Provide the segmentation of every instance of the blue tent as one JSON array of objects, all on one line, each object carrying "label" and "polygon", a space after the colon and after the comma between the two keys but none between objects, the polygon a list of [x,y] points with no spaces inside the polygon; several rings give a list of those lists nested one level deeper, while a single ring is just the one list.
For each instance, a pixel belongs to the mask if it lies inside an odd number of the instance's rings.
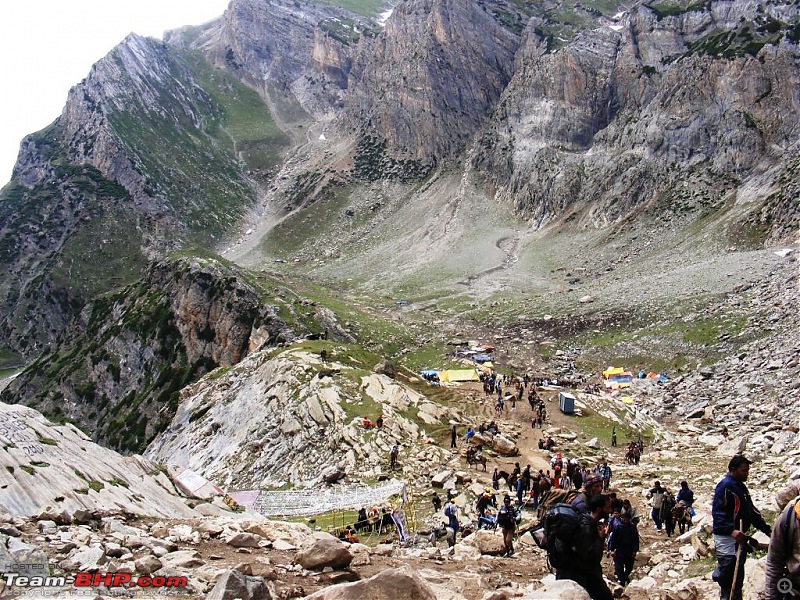
[{"label": "blue tent", "polygon": [[472,359],[476,362],[480,363],[487,362],[491,361],[493,359],[491,357],[485,354],[478,354],[472,357]]}]

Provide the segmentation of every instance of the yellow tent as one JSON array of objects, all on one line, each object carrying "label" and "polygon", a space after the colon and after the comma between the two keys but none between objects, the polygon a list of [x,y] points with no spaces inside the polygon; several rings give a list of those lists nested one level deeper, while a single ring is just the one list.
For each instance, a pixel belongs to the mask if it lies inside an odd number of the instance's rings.
[{"label": "yellow tent", "polygon": [[619,375],[625,372],[624,368],[618,367],[610,367],[601,373],[605,379],[615,375]]},{"label": "yellow tent", "polygon": [[473,368],[468,370],[450,370],[439,372],[440,381],[445,382],[468,381],[479,381],[479,377],[477,371]]}]

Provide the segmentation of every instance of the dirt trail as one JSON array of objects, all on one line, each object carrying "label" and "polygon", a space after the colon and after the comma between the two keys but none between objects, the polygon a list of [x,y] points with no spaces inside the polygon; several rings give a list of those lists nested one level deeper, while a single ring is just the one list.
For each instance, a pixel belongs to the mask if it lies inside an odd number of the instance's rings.
[{"label": "dirt trail", "polygon": [[[513,409],[509,403],[499,417],[495,411],[496,398],[494,394],[485,397],[480,383],[465,384],[462,389],[471,391],[483,398],[478,416],[476,415],[474,426],[479,426],[481,420],[487,424],[494,419],[502,432],[512,424],[520,429],[522,433],[516,441],[520,454],[516,457],[498,457],[488,461],[486,475],[479,469],[477,481],[491,483],[491,472],[496,465],[499,470],[511,471],[515,462],[519,462],[522,468],[529,464],[534,472],[540,469],[547,471],[550,467],[550,452],[538,448],[538,442],[543,436],[543,429],[531,427],[531,421],[534,414],[527,400],[527,389],[524,394],[522,402],[517,402]],[[546,402],[547,417],[543,427],[565,427],[571,430],[575,428],[569,417],[558,411],[557,391],[536,390],[540,397]],[[610,453],[610,460],[622,460],[623,453]],[[462,438],[459,442],[459,449],[462,455],[466,447]]]}]

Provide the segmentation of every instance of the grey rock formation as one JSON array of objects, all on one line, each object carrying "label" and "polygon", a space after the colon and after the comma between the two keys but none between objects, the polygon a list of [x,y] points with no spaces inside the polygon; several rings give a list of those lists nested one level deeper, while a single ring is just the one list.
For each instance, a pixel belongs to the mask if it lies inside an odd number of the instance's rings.
[{"label": "grey rock formation", "polygon": [[[365,138],[374,138],[378,144],[363,146],[363,161],[381,162],[384,141],[387,153],[398,159],[416,161],[426,165],[453,158],[464,149],[467,140],[486,120],[512,75],[520,36],[497,18],[501,3],[414,0],[399,4],[388,21],[384,32],[370,43],[363,44],[361,51],[355,58],[349,76],[349,89],[343,113],[343,125],[360,131]],[[521,18],[516,7],[510,3],[501,4],[511,19]],[[367,171],[367,176],[380,174]]]},{"label": "grey rock formation", "polygon": [[387,569],[366,580],[352,583],[339,584],[309,595],[307,600],[355,600],[363,598],[368,598],[376,600],[391,600],[397,597],[398,590],[402,590],[403,597],[415,600],[433,600],[437,598],[432,589],[412,570],[407,567],[402,567],[395,569]]},{"label": "grey rock formation", "polygon": [[352,561],[353,557],[349,551],[348,546],[332,536],[328,536],[315,540],[311,545],[300,550],[294,560],[304,568],[310,570],[321,571],[327,567],[334,569],[344,569],[348,567]]},{"label": "grey rock formation", "polygon": [[273,597],[264,583],[263,579],[245,575],[237,570],[228,570],[220,576],[211,592],[206,596],[206,600],[269,600]]},{"label": "grey rock formation", "polygon": [[[567,46],[553,51],[532,19],[516,57],[517,66],[488,127],[475,145],[473,163],[497,191],[495,196],[538,224],[572,214],[584,225],[595,227],[622,217],[635,206],[649,206],[677,221],[682,213],[720,205],[725,195],[739,188],[749,201],[766,206],[765,211],[796,222],[798,211],[775,206],[775,194],[795,161],[797,112],[784,92],[774,93],[785,78],[797,78],[798,56],[795,42],[781,34],[771,36],[765,32],[766,22],[778,22],[793,10],[786,4],[772,5],[763,15],[755,2],[713,2],[701,8],[696,5],[674,15],[661,15],[656,9],[640,4],[604,26],[583,31]],[[740,40],[725,48],[712,45],[726,30],[735,32],[742,22],[756,22],[758,41],[749,46]]]},{"label": "grey rock formation", "polygon": [[[263,304],[262,297],[237,271],[211,260],[185,259],[153,263],[141,282],[86,306],[52,353],[43,356],[5,388],[0,396],[6,403],[24,403],[55,417],[72,419],[91,432],[94,440],[124,451],[141,451],[174,414],[179,389],[217,366],[232,366],[257,347],[291,340],[297,334],[278,316],[276,307]],[[58,388],[51,385],[53,377],[60,381]]]},{"label": "grey rock formation", "polygon": [[[377,478],[387,471],[389,450],[394,443],[403,443],[400,460],[403,470],[413,476],[422,475],[415,467],[434,458],[444,461],[445,453],[441,448],[423,446],[423,430],[418,421],[406,415],[409,410],[428,406],[431,402],[414,390],[384,375],[359,373],[346,359],[323,362],[317,354],[291,348],[273,356],[267,351],[254,352],[227,373],[214,374],[185,389],[173,422],[150,445],[145,453],[150,459],[193,470],[220,485],[251,489],[282,486],[287,482],[303,487],[321,483],[329,469],[336,481],[346,476],[355,480]],[[373,420],[381,413],[384,419],[383,428],[364,429],[363,422],[365,413]],[[459,416],[458,411],[442,408],[438,423]]]},{"label": "grey rock formation", "polygon": [[[89,511],[102,515],[106,511],[157,516],[189,516],[195,513],[176,495],[175,489],[166,489],[155,476],[158,472],[156,465],[137,457],[123,458],[113,451],[97,445],[72,425],[56,425],[47,421],[38,411],[25,407],[0,404],[0,436],[5,448],[0,457],[0,483],[3,487],[0,508],[15,515],[35,515],[39,518],[55,516],[61,524],[67,524],[69,515]],[[54,503],[45,507],[47,501]]]}]

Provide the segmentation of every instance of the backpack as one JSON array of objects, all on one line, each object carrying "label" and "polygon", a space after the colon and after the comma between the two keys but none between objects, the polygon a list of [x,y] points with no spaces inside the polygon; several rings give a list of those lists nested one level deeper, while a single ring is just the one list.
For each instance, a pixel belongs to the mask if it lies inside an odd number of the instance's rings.
[{"label": "backpack", "polygon": [[498,512],[496,519],[496,523],[499,527],[508,529],[513,527],[516,521],[514,513],[513,508],[503,506]]},{"label": "backpack", "polygon": [[546,513],[549,509],[560,503],[569,503],[581,493],[577,490],[568,490],[557,488],[552,488],[543,494],[539,501],[539,505],[537,511],[537,517],[542,522]]},{"label": "backpack", "polygon": [[551,568],[558,569],[563,568],[574,561],[577,553],[577,547],[579,543],[581,515],[570,504],[558,503],[547,511],[544,518],[544,542]]}]

